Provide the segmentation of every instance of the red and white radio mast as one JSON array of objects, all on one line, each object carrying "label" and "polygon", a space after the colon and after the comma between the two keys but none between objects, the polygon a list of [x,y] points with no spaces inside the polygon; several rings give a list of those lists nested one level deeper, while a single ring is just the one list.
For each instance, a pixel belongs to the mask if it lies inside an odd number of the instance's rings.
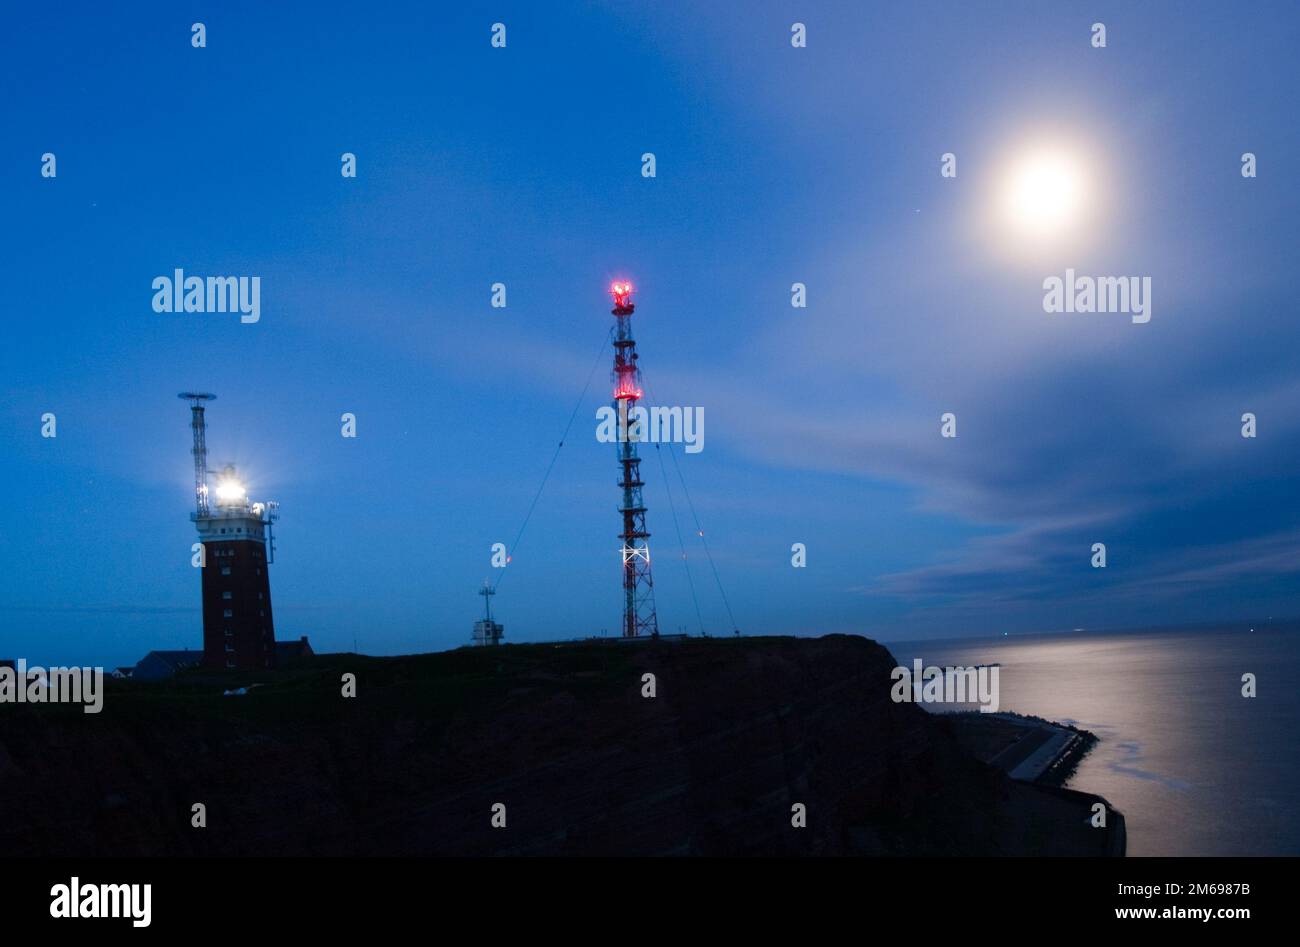
[{"label": "red and white radio mast", "polygon": [[611,313],[616,317],[614,337],[615,356],[612,377],[614,385],[614,406],[619,423],[618,454],[621,469],[622,505],[622,550],[624,605],[623,637],[658,636],[648,540],[650,535],[645,526],[645,510],[636,444],[628,429],[631,410],[642,395],[641,379],[630,321],[635,306],[630,300],[632,286],[625,282],[615,282],[610,289],[615,303]]}]

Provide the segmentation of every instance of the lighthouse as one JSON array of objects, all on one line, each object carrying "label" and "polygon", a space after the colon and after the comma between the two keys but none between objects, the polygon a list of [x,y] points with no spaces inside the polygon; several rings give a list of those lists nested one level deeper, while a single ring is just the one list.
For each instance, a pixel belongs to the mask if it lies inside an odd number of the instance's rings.
[{"label": "lighthouse", "polygon": [[215,490],[210,493],[207,480],[204,408],[214,395],[186,393],[179,396],[191,403],[194,442],[196,511],[190,515],[197,528],[201,550],[203,645],[203,667],[213,669],[250,670],[275,667],[276,649],[268,568],[274,557],[273,527],[276,504],[251,501],[234,465],[227,465],[216,478]]}]

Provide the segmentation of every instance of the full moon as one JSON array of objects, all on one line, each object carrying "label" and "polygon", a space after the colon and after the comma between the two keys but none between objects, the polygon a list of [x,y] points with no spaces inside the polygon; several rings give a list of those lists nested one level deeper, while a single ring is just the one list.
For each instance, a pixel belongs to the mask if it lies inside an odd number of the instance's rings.
[{"label": "full moon", "polygon": [[1006,176],[1002,192],[1002,209],[1009,224],[1028,237],[1043,238],[1061,235],[1078,223],[1084,208],[1086,185],[1086,177],[1080,162],[1067,152],[1045,149],[1026,154],[1013,162]]}]

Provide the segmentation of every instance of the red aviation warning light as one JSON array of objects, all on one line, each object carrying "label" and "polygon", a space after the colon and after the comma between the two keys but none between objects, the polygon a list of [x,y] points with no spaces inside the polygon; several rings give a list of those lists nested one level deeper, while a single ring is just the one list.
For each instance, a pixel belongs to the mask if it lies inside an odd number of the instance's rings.
[{"label": "red aviation warning light", "polygon": [[624,372],[620,371],[614,392],[614,399],[619,400],[637,401],[642,398],[643,392],[636,382],[633,370]]},{"label": "red aviation warning light", "polygon": [[615,342],[616,354],[614,373],[614,398],[619,401],[637,401],[643,395],[636,362],[637,358],[627,318],[634,312],[634,304],[629,300],[634,287],[627,281],[615,281],[609,286],[614,302],[613,314],[618,318],[618,338]]},{"label": "red aviation warning light", "polygon": [[611,285],[610,290],[615,306],[615,312],[617,313],[621,310],[628,312],[632,311],[633,307],[630,301],[630,297],[633,291],[632,285],[627,282],[616,282]]}]

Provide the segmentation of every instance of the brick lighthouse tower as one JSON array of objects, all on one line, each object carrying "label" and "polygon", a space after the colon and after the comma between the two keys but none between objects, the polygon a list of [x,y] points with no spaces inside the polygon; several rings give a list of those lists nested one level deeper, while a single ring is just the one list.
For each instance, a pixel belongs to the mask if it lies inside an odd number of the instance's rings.
[{"label": "brick lighthouse tower", "polygon": [[273,528],[275,503],[251,503],[233,465],[226,466],[217,478],[214,500],[210,501],[207,483],[204,403],[216,397],[208,394],[183,393],[179,396],[191,403],[194,442],[196,510],[192,515],[203,549],[202,569],[203,667],[214,669],[262,669],[275,667],[276,652],[268,567],[274,556]]}]

